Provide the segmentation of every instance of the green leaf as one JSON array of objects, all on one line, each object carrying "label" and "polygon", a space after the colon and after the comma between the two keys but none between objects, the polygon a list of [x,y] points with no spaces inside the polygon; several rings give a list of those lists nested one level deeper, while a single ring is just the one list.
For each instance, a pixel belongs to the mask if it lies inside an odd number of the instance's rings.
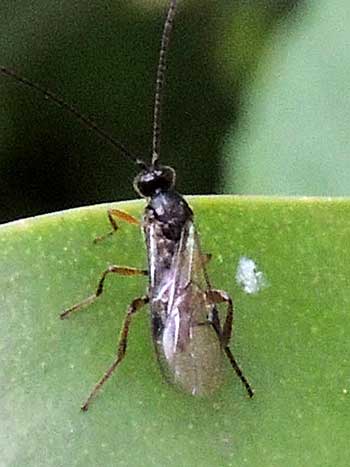
[{"label": "green leaf", "polygon": [[[233,197],[189,198],[195,212],[204,250],[214,254],[208,270],[215,287],[227,290],[235,299],[236,311],[234,337],[231,348],[257,393],[251,401],[227,363],[224,386],[211,398],[198,398],[182,393],[164,381],[154,356],[148,314],[142,311],[133,321],[126,359],[85,414],[79,410],[81,404],[114,357],[119,332],[125,310],[131,299],[145,292],[147,278],[109,277],[106,282],[106,292],[96,304],[65,321],[58,320],[59,312],[92,293],[103,270],[110,264],[146,267],[146,259],[142,236],[135,226],[123,225],[116,236],[98,245],[91,243],[94,237],[109,230],[104,206],[89,207],[21,221],[3,226],[0,230],[1,254],[1,304],[0,351],[1,414],[0,437],[1,465],[10,466],[195,466],[346,466],[349,458],[350,400],[349,344],[350,274],[350,204],[349,200],[243,198]],[[265,276],[266,287],[253,296],[245,293],[235,280],[237,264],[242,256],[252,258]],[[143,204],[139,201],[115,204],[121,209],[140,216]]]}]

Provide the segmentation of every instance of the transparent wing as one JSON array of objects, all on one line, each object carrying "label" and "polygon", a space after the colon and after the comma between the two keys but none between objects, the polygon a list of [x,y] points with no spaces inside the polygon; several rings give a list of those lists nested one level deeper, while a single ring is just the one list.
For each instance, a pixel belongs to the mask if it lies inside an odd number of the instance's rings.
[{"label": "transparent wing", "polygon": [[207,300],[206,291],[209,286],[197,233],[192,222],[188,221],[185,225],[178,245],[173,257],[167,284],[163,284],[163,302],[165,306],[162,332],[157,342],[160,359],[172,380],[184,389],[193,394],[202,394],[211,393],[221,382],[221,347],[217,336],[208,319],[213,307]]}]

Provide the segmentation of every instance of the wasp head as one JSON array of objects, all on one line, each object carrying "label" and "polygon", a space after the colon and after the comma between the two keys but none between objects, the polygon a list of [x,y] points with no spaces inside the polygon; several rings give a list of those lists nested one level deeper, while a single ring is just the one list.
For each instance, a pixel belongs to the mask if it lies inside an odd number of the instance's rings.
[{"label": "wasp head", "polygon": [[174,186],[175,182],[175,170],[168,166],[153,165],[150,167],[144,167],[142,171],[138,174],[134,180],[134,187],[136,191],[143,197],[152,197],[154,194],[171,190]]}]

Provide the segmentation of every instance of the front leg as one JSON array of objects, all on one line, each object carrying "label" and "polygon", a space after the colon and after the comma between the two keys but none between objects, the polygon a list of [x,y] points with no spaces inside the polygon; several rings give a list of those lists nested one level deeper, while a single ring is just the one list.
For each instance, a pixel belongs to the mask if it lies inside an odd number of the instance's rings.
[{"label": "front leg", "polygon": [[118,209],[109,209],[107,212],[109,222],[113,230],[104,235],[96,237],[94,240],[94,244],[104,240],[110,236],[116,233],[118,229],[118,225],[115,219],[118,219],[122,221],[130,224],[139,226],[140,222],[137,218],[125,212]]}]

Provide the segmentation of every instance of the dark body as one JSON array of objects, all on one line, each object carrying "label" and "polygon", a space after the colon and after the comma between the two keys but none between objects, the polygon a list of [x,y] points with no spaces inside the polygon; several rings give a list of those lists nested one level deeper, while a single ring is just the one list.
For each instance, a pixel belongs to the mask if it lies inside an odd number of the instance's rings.
[{"label": "dark body", "polygon": [[157,355],[167,379],[194,395],[204,395],[212,392],[221,382],[221,344],[211,319],[217,315],[215,307],[208,299],[207,292],[210,286],[205,270],[206,256],[202,255],[197,234],[193,222],[193,212],[183,197],[171,188],[169,191],[158,191],[151,198],[145,210],[143,225],[148,254],[149,288],[149,299],[151,310],[152,331]]},{"label": "dark body", "polygon": [[[90,304],[103,294],[105,277],[111,273],[129,276],[140,275],[147,275],[149,279],[148,294],[133,300],[127,310],[121,330],[117,354],[112,364],[94,387],[82,408],[85,412],[99,390],[109,378],[125,357],[129,330],[132,318],[144,305],[149,304],[151,309],[152,334],[158,359],[167,379],[185,391],[193,395],[209,395],[220,385],[222,378],[222,352],[224,351],[232,367],[245,387],[249,396],[253,397],[253,391],[238,365],[229,347],[232,330],[233,316],[233,301],[226,292],[211,287],[205,266],[210,257],[202,253],[199,238],[193,223],[193,212],[183,197],[175,191],[175,173],[173,169],[156,162],[149,166],[142,164],[142,170],[134,180],[134,186],[137,192],[147,200],[142,226],[146,241],[148,264],[147,270],[130,267],[113,265],[105,270],[93,295],[67,309],[60,315],[62,319]],[[119,230],[115,218],[134,224],[139,224],[138,220],[126,213],[117,209],[109,209],[108,216],[113,229],[110,235]],[[221,325],[216,305],[224,302],[227,308],[225,319]]]}]

